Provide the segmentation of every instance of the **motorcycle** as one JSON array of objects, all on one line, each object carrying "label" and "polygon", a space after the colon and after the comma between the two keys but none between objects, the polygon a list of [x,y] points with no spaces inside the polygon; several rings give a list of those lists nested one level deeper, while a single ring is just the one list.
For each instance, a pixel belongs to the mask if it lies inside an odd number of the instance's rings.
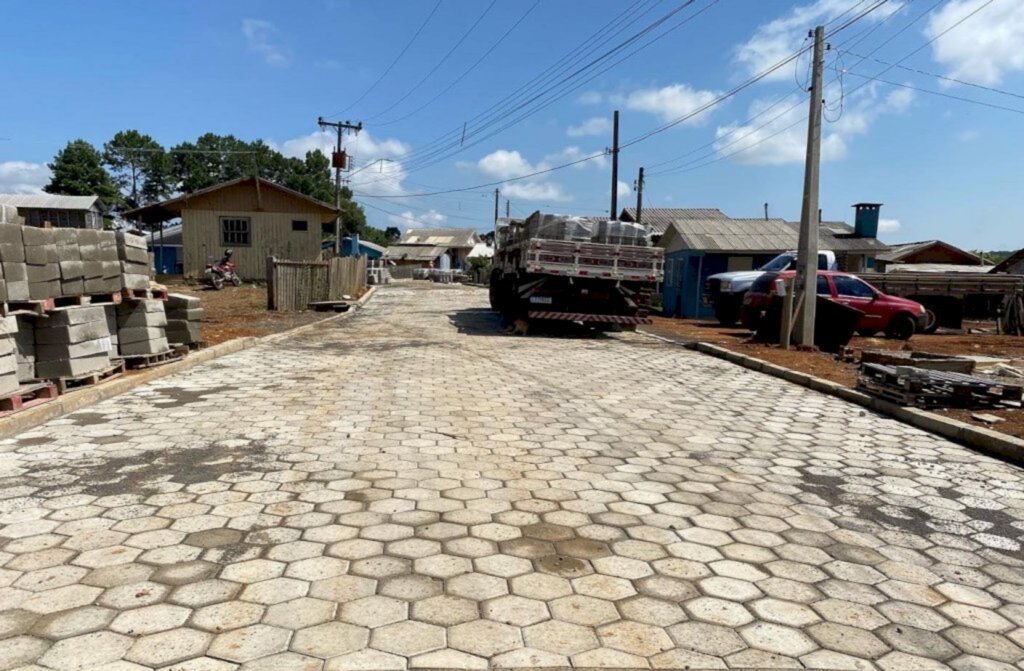
[{"label": "motorcycle", "polygon": [[235,273],[235,265],[231,258],[232,254],[231,250],[227,250],[224,257],[220,262],[207,264],[205,270],[204,279],[208,286],[216,290],[220,290],[224,288],[225,284],[229,282],[236,287],[241,286],[242,282],[241,278]]}]

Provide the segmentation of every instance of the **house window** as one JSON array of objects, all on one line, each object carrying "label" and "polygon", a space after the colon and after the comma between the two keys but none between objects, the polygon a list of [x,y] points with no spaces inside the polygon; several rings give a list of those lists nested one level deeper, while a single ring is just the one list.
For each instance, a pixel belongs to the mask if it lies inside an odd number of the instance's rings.
[{"label": "house window", "polygon": [[293,232],[303,232],[308,231],[308,222],[304,220],[293,220],[291,224]]},{"label": "house window", "polygon": [[229,247],[240,246],[242,247],[251,245],[251,225],[250,218],[246,217],[220,217],[221,235],[221,245]]},{"label": "house window", "polygon": [[329,222],[327,223],[321,223],[321,231],[323,236],[333,236],[335,228],[335,222]]}]

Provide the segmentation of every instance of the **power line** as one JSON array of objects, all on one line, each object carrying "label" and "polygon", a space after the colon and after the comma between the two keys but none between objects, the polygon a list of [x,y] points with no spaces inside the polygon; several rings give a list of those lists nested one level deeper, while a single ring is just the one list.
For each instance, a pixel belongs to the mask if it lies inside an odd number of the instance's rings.
[{"label": "power line", "polygon": [[345,113],[351,109],[373,91],[383,80],[405,54],[428,24],[442,4],[442,0],[438,0],[434,7],[410,39],[396,57],[374,83],[365,91],[352,103],[342,110],[333,114],[327,115],[327,118],[335,117]]},{"label": "power line", "polygon": [[906,71],[929,76],[942,80],[967,86],[1020,99],[1024,99],[1024,95],[1019,94],[993,87],[988,86],[923,70],[902,65],[890,63],[880,59],[865,56],[861,56],[847,50],[846,53],[856,57],[870,60],[882,65],[888,65]]},{"label": "power line", "polygon": [[366,120],[370,120],[380,117],[393,109],[405,100],[421,86],[436,72],[473,32],[496,4],[498,0],[493,0],[484,11],[461,37],[435,65],[431,70],[403,95],[383,110],[366,118]]},{"label": "power line", "polygon": [[964,97],[902,83],[895,82],[883,79],[877,76],[865,75],[852,72],[846,73],[864,79],[928,94],[947,98],[967,103],[974,104],[994,109],[1016,113],[1020,114],[1024,114],[1024,110],[995,104]]},{"label": "power line", "polygon": [[448,85],[416,109],[402,116],[392,120],[375,123],[376,127],[388,126],[410,118],[438,100],[449,91],[486,60],[486,58],[540,5],[540,0],[536,0],[516,22],[506,30],[504,34],[482,55],[474,60],[473,64]]}]

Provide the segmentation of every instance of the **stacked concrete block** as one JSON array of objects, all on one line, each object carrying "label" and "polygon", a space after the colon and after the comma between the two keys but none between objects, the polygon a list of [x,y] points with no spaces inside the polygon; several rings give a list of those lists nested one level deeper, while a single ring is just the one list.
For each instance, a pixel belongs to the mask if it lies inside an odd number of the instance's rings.
[{"label": "stacked concrete block", "polygon": [[3,284],[0,300],[9,301],[29,301],[30,295],[25,256],[25,250],[21,232],[24,227],[16,224],[5,223],[0,225],[0,273]]},{"label": "stacked concrete block", "polygon": [[55,230],[28,226],[22,226],[22,231],[27,277],[29,285],[29,298],[34,301],[61,296],[60,266],[57,250]]},{"label": "stacked concrete block", "polygon": [[120,353],[117,323],[117,316],[116,305],[112,304],[104,304],[104,309],[105,317],[110,335],[112,344],[111,353],[112,355]]},{"label": "stacked concrete block", "polygon": [[172,344],[188,344],[201,342],[201,324],[203,312],[199,298],[182,294],[169,294],[166,303],[167,326],[166,331],[168,341]]},{"label": "stacked concrete block", "polygon": [[117,326],[118,348],[122,356],[135,356],[165,353],[170,349],[166,333],[167,322],[163,300],[148,300],[129,301],[116,306],[117,316]]},{"label": "stacked concrete block", "polygon": [[65,228],[54,229],[54,231],[60,276],[61,296],[78,296],[85,294],[84,283],[84,268],[79,245],[79,229]]},{"label": "stacked concrete block", "polygon": [[82,262],[84,293],[90,295],[120,292],[122,288],[120,262],[118,257],[116,236],[114,232],[83,229],[78,232],[79,249]]},{"label": "stacked concrete block", "polygon": [[117,234],[112,231],[100,231],[99,236],[99,257],[102,264],[104,285],[108,288],[104,291],[119,292],[123,287],[121,266],[118,249]]},{"label": "stacked concrete block", "polygon": [[35,367],[35,325],[33,317],[18,315],[17,320],[17,329],[14,335],[19,381],[24,384],[36,380]]},{"label": "stacked concrete block", "polygon": [[17,331],[18,326],[16,317],[11,316],[0,319],[0,396],[11,394],[20,387],[14,335]]},{"label": "stacked concrete block", "polygon": [[48,313],[47,318],[38,321],[35,332],[36,377],[47,379],[66,377],[76,377],[104,370],[110,367],[111,340],[103,305],[59,308]]},{"label": "stacked concrete block", "polygon": [[117,250],[121,268],[122,288],[134,290],[148,289],[150,285],[149,274],[149,258],[146,240],[144,236],[138,236],[123,232],[117,232]]},{"label": "stacked concrete block", "polygon": [[19,216],[17,207],[7,204],[0,204],[0,224],[24,225],[24,217]]}]

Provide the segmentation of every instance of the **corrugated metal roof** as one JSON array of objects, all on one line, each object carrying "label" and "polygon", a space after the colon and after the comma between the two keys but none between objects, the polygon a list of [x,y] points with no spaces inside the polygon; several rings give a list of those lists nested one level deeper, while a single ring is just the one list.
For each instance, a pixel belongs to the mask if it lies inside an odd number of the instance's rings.
[{"label": "corrugated metal roof", "polygon": [[[183,238],[182,235],[182,224],[176,224],[176,225],[164,227],[162,240],[164,245],[170,245],[181,246]],[[146,234],[147,243],[151,246],[159,246],[161,243],[161,235],[160,231],[154,231]]]},{"label": "corrugated metal roof", "polygon": [[437,246],[425,245],[408,245],[396,244],[387,248],[384,254],[385,258],[393,260],[422,261],[432,261],[436,259],[448,249],[451,245],[441,245]]},{"label": "corrugated metal roof", "polygon": [[955,264],[931,263],[910,264],[893,263],[886,265],[885,272],[924,273],[987,273],[992,271],[995,266],[989,265],[977,265]]},{"label": "corrugated metal roof", "polygon": [[455,247],[464,248],[470,248],[480,241],[479,237],[475,230],[470,228],[463,229],[451,228],[421,228],[407,230],[397,244],[402,245],[443,245],[447,248]]},{"label": "corrugated metal roof", "polygon": [[99,197],[94,195],[90,196],[76,196],[44,193],[42,194],[0,194],[0,204],[6,204],[21,208],[46,209],[87,210],[91,209],[97,202],[102,210],[102,203],[99,203]]},{"label": "corrugated metal roof", "polygon": [[[653,235],[662,235],[675,220],[698,220],[729,219],[726,215],[716,208],[642,208],[642,223],[650,229]],[[636,222],[636,208],[624,208],[620,216],[622,220]]]},{"label": "corrugated metal roof", "polygon": [[[796,249],[799,241],[799,223],[781,219],[747,218],[731,218],[723,217],[682,219],[673,220],[672,225],[681,239],[681,248],[713,252],[757,252],[770,253]],[[819,232],[819,249],[840,252],[859,252],[868,253],[885,251],[889,247],[875,238],[862,238],[853,236],[851,227],[842,222],[822,222]]]},{"label": "corrugated metal roof", "polygon": [[977,259],[979,265],[982,260],[979,256],[971,252],[959,248],[940,240],[927,240],[922,241],[903,243],[891,245],[888,253],[879,256],[879,259],[887,262],[897,262],[913,254],[933,246],[938,246],[947,248],[963,255],[968,258]]}]

